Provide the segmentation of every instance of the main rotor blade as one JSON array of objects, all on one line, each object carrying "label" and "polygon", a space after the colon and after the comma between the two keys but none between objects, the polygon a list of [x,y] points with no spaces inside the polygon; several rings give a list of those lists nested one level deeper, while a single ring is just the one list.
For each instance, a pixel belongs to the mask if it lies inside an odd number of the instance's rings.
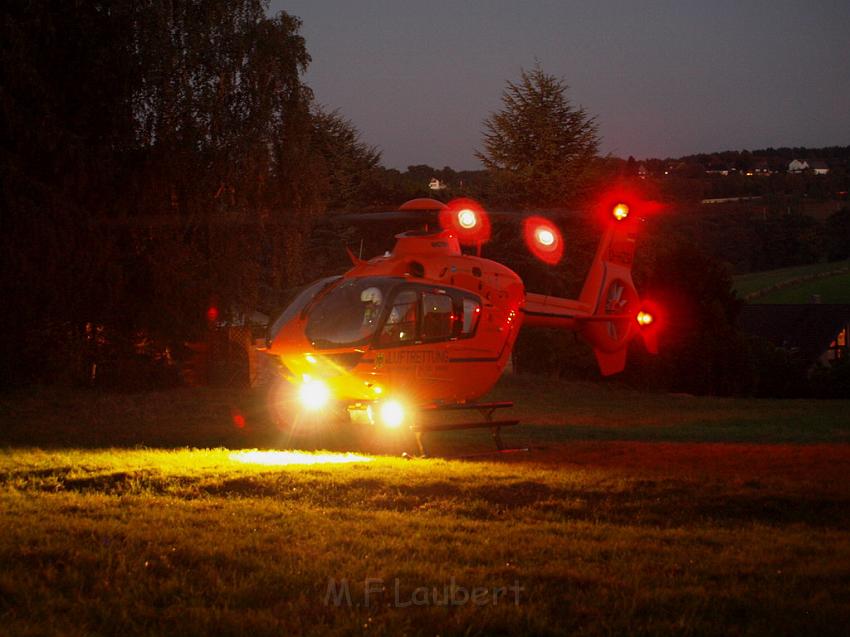
[{"label": "main rotor blade", "polygon": [[[392,221],[426,223],[431,223],[437,221],[439,214],[439,210],[389,210],[389,211],[358,213],[334,213],[326,215],[326,220],[334,222],[369,222]],[[533,215],[548,218],[556,218],[581,214],[580,212],[572,210],[546,211],[542,212],[536,211],[512,211],[506,210],[490,211],[485,209],[485,213],[490,217],[520,220]]]},{"label": "main rotor blade", "polygon": [[333,222],[344,223],[353,222],[351,223],[392,221],[422,223],[435,223],[438,218],[438,211],[395,211],[360,213],[345,213],[326,216],[326,220]]}]

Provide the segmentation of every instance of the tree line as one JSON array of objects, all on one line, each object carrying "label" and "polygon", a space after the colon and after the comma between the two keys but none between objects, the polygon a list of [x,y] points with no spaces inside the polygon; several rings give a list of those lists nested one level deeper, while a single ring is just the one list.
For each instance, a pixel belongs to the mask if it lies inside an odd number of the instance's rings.
[{"label": "tree line", "polygon": [[[365,241],[365,256],[378,250],[377,230],[364,235],[340,222],[336,212],[389,209],[414,196],[473,196],[490,209],[549,210],[558,215],[570,248],[564,262],[550,269],[530,258],[511,223],[499,221],[485,253],[520,272],[530,290],[573,297],[578,291],[599,232],[589,214],[579,212],[614,180],[624,180],[662,199],[673,196],[664,184],[641,182],[624,160],[600,156],[596,118],[571,102],[567,84],[536,65],[505,85],[500,110],[484,118],[480,172],[412,166],[403,172],[383,167],[379,150],[362,140],[355,126],[340,113],[320,106],[303,77],[310,60],[298,19],[283,12],[270,16],[261,0],[117,0],[107,4],[50,0],[9,0],[0,10],[0,265],[4,324],[0,334],[0,385],[42,381],[89,382],[94,364],[103,378],[122,378],[121,361],[145,360],[141,374],[125,374],[131,385],[151,378],[151,362],[165,369],[185,342],[204,338],[212,323],[237,323],[256,310],[275,314],[295,287],[345,267],[343,245]],[[681,214],[668,216],[648,232],[635,277],[682,313],[657,388],[678,385],[697,392],[727,393],[735,387],[735,366],[741,365],[735,321],[739,305],[728,278],[733,255],[763,254],[745,267],[772,267],[780,258],[813,259],[804,237],[841,238],[847,217],[836,217],[821,235],[794,215],[767,216],[738,234],[727,232],[729,219],[698,219]],[[567,336],[541,333],[526,335],[516,351],[525,368],[559,374],[573,358]],[[433,176],[449,186],[435,193],[426,185]],[[839,242],[829,249],[837,259],[847,248]]]},{"label": "tree line", "polygon": [[312,224],[329,207],[352,201],[380,160],[380,152],[361,141],[355,127],[338,113],[321,109],[302,77],[310,61],[298,19],[283,12],[270,17],[259,0],[116,1],[108,3],[9,0],[0,11],[0,168],[3,212],[0,251],[5,322],[0,338],[3,384],[77,375],[86,350],[100,343],[130,353],[180,342],[203,332],[210,307],[224,319],[256,309],[264,290],[277,290],[302,282]]}]

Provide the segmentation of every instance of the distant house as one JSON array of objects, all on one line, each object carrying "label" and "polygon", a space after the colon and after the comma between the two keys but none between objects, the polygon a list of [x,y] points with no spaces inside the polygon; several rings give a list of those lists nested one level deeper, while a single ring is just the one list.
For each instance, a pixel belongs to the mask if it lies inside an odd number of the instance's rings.
[{"label": "distant house", "polygon": [[743,332],[766,339],[776,346],[797,354],[812,367],[817,363],[827,365],[834,361],[844,359],[850,355],[850,304],[814,304],[753,304],[744,306],[739,319],[739,326]]},{"label": "distant house", "polygon": [[811,170],[817,175],[825,175],[829,173],[829,168],[825,161],[819,160],[812,160],[808,162],[808,163]]},{"label": "distant house", "polygon": [[714,162],[706,166],[705,171],[706,174],[727,176],[735,170],[727,164],[718,162]]},{"label": "distant house", "polygon": [[638,166],[637,173],[640,179],[646,179],[649,174],[649,170],[648,169],[644,163],[642,163]]},{"label": "distant house", "polygon": [[822,160],[802,160],[794,159],[788,164],[788,173],[800,173],[810,171],[817,175],[825,175],[829,173],[829,166]]},{"label": "distant house", "polygon": [[770,175],[772,171],[770,169],[768,162],[765,160],[759,160],[754,162],[748,174],[751,174],[757,176],[765,176]]},{"label": "distant house", "polygon": [[429,183],[429,190],[443,190],[447,188],[446,184],[435,177],[432,177]]},{"label": "distant house", "polygon": [[684,173],[688,167],[685,162],[680,161],[666,164],[664,170],[664,174],[668,175],[680,173]]}]

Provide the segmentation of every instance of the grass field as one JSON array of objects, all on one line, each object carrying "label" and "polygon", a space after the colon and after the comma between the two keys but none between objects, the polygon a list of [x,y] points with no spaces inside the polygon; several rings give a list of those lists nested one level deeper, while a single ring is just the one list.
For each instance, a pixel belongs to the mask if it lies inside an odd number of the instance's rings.
[{"label": "grass field", "polygon": [[[760,291],[766,291],[765,295],[751,301],[758,303],[809,303],[812,294],[823,293],[840,300],[827,301],[825,299],[821,302],[850,303],[850,287],[845,276],[842,283],[831,286],[831,279],[843,277],[828,277],[822,279],[806,280],[813,277],[850,268],[850,261],[821,263],[752,273],[734,277],[733,286],[741,298]],[[798,301],[772,300],[776,297],[782,299],[785,294],[787,298],[802,299]],[[785,284],[790,286],[787,288],[776,290],[770,289]],[[819,292],[822,287],[825,292]],[[795,292],[799,287],[800,293]]]},{"label": "grass field", "polygon": [[[463,460],[404,460],[395,455],[411,440],[374,440],[319,423],[281,432],[265,415],[263,395],[246,391],[185,390],[144,395],[107,395],[39,390],[0,399],[0,614],[4,634],[181,634],[270,635],[293,634],[819,634],[845,634],[850,615],[850,401],[759,401],[642,394],[619,387],[519,377],[503,379],[493,398],[517,400],[516,413],[525,423],[504,437],[531,451]],[[436,435],[431,448],[440,455],[488,450],[486,431]],[[325,453],[250,453],[252,448],[332,449]]]},{"label": "grass field", "polygon": [[788,303],[793,304],[810,303],[814,295],[819,295],[822,303],[850,303],[850,273],[846,273],[807,281],[788,287],[772,291],[753,302],[768,304]]}]

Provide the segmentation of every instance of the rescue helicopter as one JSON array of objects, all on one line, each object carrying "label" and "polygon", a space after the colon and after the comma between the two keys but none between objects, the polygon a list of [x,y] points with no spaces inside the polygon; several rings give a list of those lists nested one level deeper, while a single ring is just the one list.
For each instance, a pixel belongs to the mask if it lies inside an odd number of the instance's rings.
[{"label": "rescue helicopter", "polygon": [[[428,431],[489,426],[498,449],[503,450],[500,428],[519,423],[515,420],[495,420],[492,414],[512,403],[475,402],[493,388],[510,359],[512,350],[522,326],[539,326],[575,331],[591,344],[602,375],[612,375],[624,369],[629,341],[640,335],[648,351],[656,354],[658,322],[653,304],[641,300],[632,281],[631,271],[639,226],[646,204],[638,200],[614,200],[609,197],[599,205],[606,225],[579,297],[571,299],[527,292],[520,276],[504,265],[480,256],[482,244],[489,240],[491,225],[487,211],[473,199],[456,199],[446,204],[427,198],[411,200],[399,208],[400,213],[425,220],[425,228],[398,233],[393,251],[364,261],[349,251],[353,267],[342,275],[320,279],[305,287],[269,328],[264,352],[278,359],[304,410],[315,412],[333,403],[346,405],[352,422],[397,429],[406,425],[415,433],[421,454],[426,455],[421,435]],[[557,226],[549,219],[535,214],[522,220],[527,249],[546,264],[558,264],[564,253],[564,240]],[[483,420],[460,423],[423,425],[417,414],[459,409],[479,410]]]}]

